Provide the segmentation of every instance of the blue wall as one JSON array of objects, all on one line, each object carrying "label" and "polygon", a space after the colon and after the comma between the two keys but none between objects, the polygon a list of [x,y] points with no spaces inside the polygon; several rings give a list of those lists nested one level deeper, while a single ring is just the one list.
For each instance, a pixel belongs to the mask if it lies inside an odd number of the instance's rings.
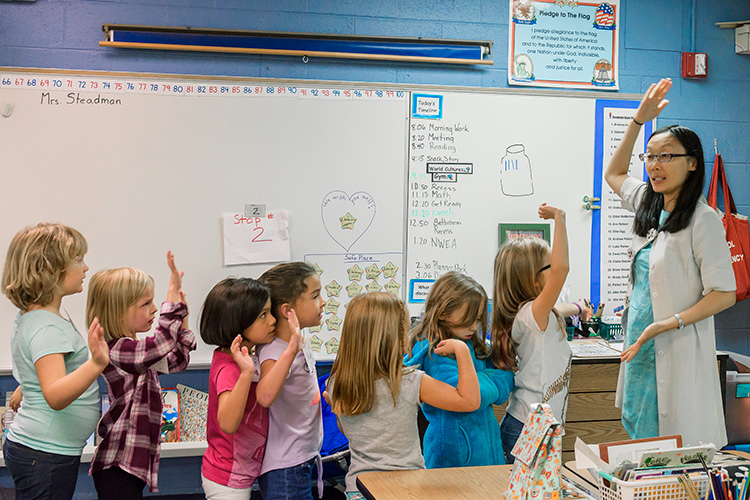
[{"label": "blue wall", "polygon": [[[32,2],[0,3],[0,66],[76,69],[356,81],[489,87],[507,87],[507,52],[508,0],[173,0],[83,1],[40,1]],[[713,139],[717,137],[740,213],[750,214],[750,86],[750,57],[734,54],[734,30],[715,27],[715,22],[750,20],[750,3],[746,0],[621,0],[620,77],[621,93],[640,93],[659,77],[671,77],[675,84],[669,95],[671,103],[662,115],[665,121],[678,122],[695,129],[703,139],[709,166],[713,157]],[[299,58],[104,49],[97,44],[103,37],[101,23],[184,26],[232,29],[493,40],[494,67],[447,67],[437,65],[314,59],[305,64]],[[718,347],[750,355],[750,301],[744,302],[717,317]],[[709,76],[706,80],[681,80],[680,75],[680,53],[684,51],[707,52]]]}]

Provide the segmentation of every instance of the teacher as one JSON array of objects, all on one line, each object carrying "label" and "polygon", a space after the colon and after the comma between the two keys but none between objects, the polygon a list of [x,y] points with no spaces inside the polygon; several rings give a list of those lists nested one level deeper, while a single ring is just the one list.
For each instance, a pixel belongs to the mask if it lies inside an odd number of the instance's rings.
[{"label": "teacher", "polygon": [[641,126],[657,117],[669,102],[665,97],[672,85],[671,79],[664,79],[649,87],[608,166],[605,175],[606,182],[622,199],[622,206],[635,214],[632,245],[628,251],[630,266],[627,306],[623,318],[625,341],[615,404],[622,409],[622,424],[633,439],[681,433],[684,446],[712,443],[719,449],[727,444],[727,440],[716,358],[713,316],[735,303],[735,281],[722,223],[718,215],[706,202],[702,195],[705,176],[703,149],[699,138],[693,131],[678,125],[671,125],[655,131],[648,140],[647,153],[638,155],[645,165],[649,179],[647,183],[628,175],[630,160]]}]

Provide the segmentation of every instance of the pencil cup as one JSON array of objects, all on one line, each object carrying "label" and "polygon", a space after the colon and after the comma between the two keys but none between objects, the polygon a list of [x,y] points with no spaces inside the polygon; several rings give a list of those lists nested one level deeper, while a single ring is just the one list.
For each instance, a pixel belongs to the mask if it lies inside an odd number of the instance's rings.
[{"label": "pencil cup", "polygon": [[593,319],[587,322],[583,321],[581,322],[582,330],[581,335],[584,337],[588,337],[591,335],[596,335],[599,330],[599,319]]},{"label": "pencil cup", "polygon": [[573,326],[566,326],[567,341],[568,340],[569,341],[573,340],[573,337],[575,333],[575,327]]}]

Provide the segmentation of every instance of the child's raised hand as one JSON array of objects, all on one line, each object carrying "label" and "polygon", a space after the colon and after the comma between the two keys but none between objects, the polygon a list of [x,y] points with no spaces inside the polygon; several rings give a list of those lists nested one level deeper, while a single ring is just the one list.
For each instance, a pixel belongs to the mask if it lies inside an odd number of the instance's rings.
[{"label": "child's raised hand", "polygon": [[230,351],[235,362],[238,366],[242,374],[243,373],[253,373],[255,367],[252,359],[246,346],[241,346],[243,339],[242,335],[237,335],[230,346]]},{"label": "child's raised hand", "polygon": [[180,294],[184,272],[179,271],[175,266],[174,257],[171,251],[167,251],[167,262],[171,272],[167,296],[166,300],[172,302],[178,302],[181,298]]},{"label": "child's raised hand", "polygon": [[671,78],[661,79],[658,83],[652,83],[646,92],[638,108],[634,117],[638,122],[642,124],[652,120],[657,117],[669,102],[665,98],[672,85]]},{"label": "child's raised hand", "polygon": [[108,365],[109,361],[109,348],[107,343],[104,339],[104,332],[103,328],[100,324],[98,318],[94,318],[89,329],[88,336],[88,344],[92,360],[96,365],[102,369]]},{"label": "child's raised hand", "polygon": [[465,342],[463,342],[457,339],[447,339],[443,340],[435,347],[434,352],[439,355],[446,356],[451,354],[456,355],[459,351],[464,350],[468,351],[468,347]]},{"label": "child's raised hand", "polygon": [[565,212],[557,207],[549,206],[545,203],[542,203],[538,210],[538,214],[540,218],[546,220],[550,219],[554,219],[558,217],[565,217]]},{"label": "child's raised hand", "polygon": [[292,345],[299,352],[302,348],[302,338],[301,331],[298,319],[296,313],[295,309],[290,309],[290,310],[287,316],[288,323],[292,334],[289,343],[291,349]]}]

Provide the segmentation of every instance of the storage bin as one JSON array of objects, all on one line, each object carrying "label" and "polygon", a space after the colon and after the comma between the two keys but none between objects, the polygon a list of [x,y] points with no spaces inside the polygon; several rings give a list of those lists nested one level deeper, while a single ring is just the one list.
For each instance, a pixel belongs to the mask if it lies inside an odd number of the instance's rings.
[{"label": "storage bin", "polygon": [[621,323],[606,323],[602,321],[599,326],[599,336],[607,340],[621,340],[623,335],[623,329]]},{"label": "storage bin", "polygon": [[[602,477],[598,477],[599,485],[600,500],[690,500],[676,476],[670,477],[650,480],[624,481],[617,479],[607,480],[608,486]],[[696,488],[700,497],[704,498],[709,489],[708,480],[704,473],[697,477],[691,476],[692,481]]]},{"label": "storage bin", "polygon": [[750,443],[750,373],[740,373],[733,371],[728,371],[726,375],[726,410],[725,417],[727,430],[728,444],[745,444]]}]

